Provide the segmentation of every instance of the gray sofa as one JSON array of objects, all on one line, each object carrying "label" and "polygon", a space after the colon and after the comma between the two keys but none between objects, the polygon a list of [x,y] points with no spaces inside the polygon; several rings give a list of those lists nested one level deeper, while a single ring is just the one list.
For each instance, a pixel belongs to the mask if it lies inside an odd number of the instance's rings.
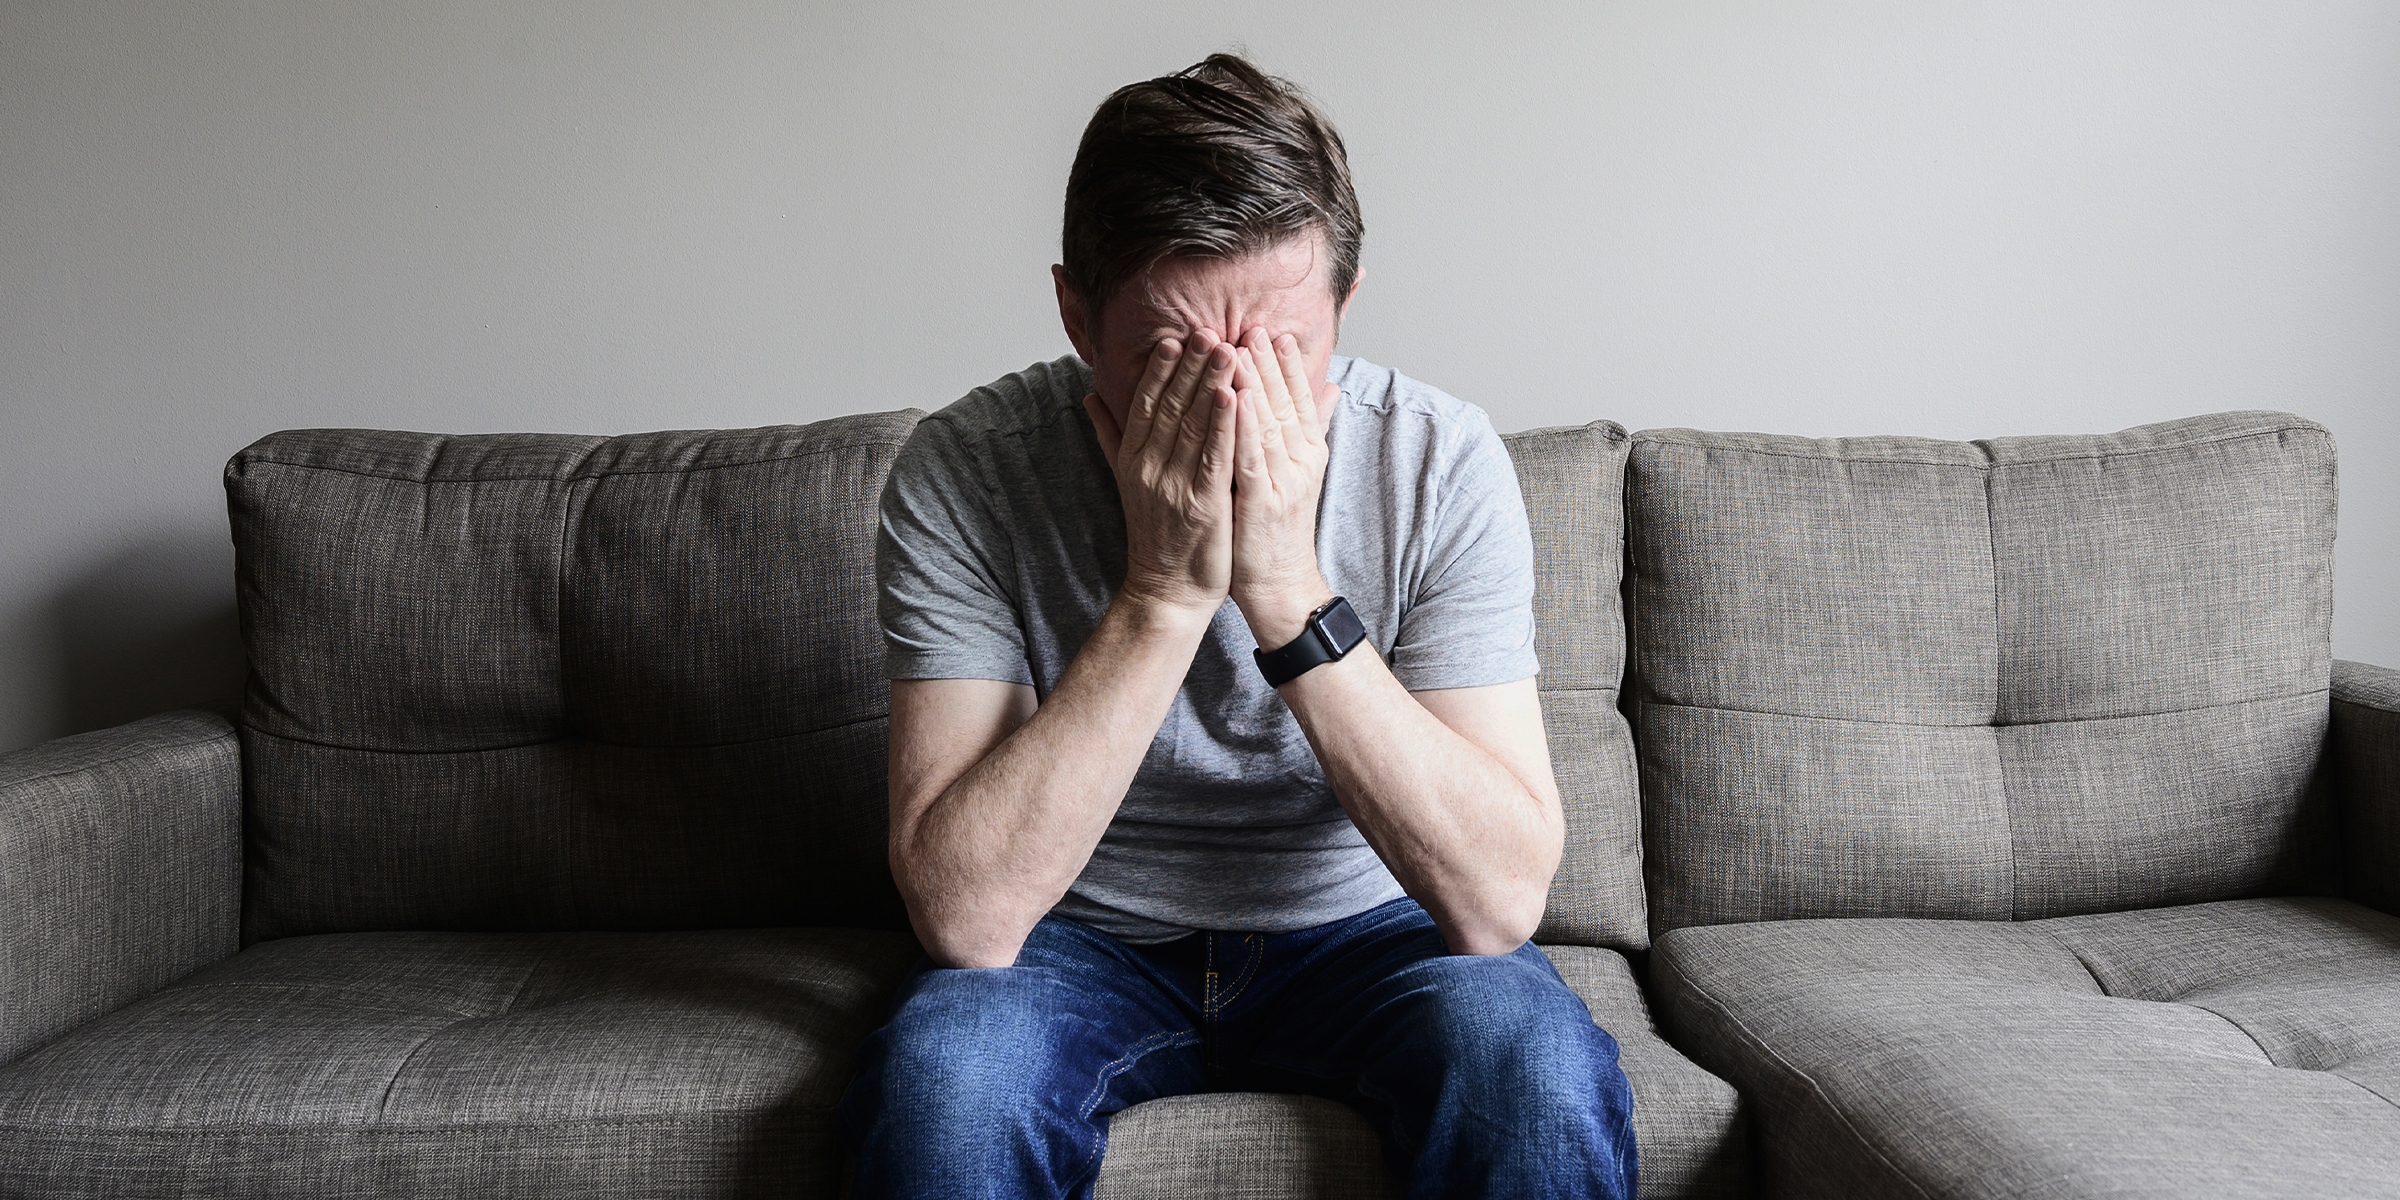
[{"label": "gray sofa", "polygon": [[[1538,940],[1620,1043],[1636,1096],[1644,1196],[2370,1196],[2400,1184],[2400,673],[2329,660],[2333,450],[2323,429],[2287,415],[2241,412],[2092,437],[1818,440],[1586,426],[1511,436],[1538,544],[1541,689],[1569,821],[1568,848]],[[0,1196],[833,1195],[842,1170],[829,1119],[862,1038],[916,954],[882,859],[885,692],[872,611],[872,506],[915,412],[784,428],[593,438],[300,430],[260,440],[226,470],[251,680],[237,720],[177,712],[0,758]],[[1361,1119],[1316,1098],[1210,1094],[1142,1105],[1114,1119],[1103,1196],[1385,1196],[1395,1188]]]}]

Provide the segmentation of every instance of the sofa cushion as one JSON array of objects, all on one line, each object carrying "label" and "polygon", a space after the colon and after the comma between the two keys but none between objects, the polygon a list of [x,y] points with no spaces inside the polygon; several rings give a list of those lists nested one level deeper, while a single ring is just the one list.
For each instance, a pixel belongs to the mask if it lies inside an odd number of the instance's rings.
[{"label": "sofa cushion", "polygon": [[1828,440],[1671,430],[1635,434],[1628,469],[1630,685],[1641,767],[1653,931],[1693,924],[1824,916],[2029,918],[2323,888],[2330,824],[2310,788],[2326,724],[2334,494],[2332,444],[2322,427],[2282,413],[2229,413],[2096,436],[2021,437],[1969,443],[1898,437]]},{"label": "sofa cushion", "polygon": [[590,1195],[831,1195],[839,1167],[830,1114],[851,1076],[855,1045],[886,1013],[893,989],[919,951],[907,936],[867,931],[758,930],[693,933],[551,934],[374,933],[291,938],[258,945],[0,1068],[0,1194],[53,1196]]},{"label": "sofa cushion", "polygon": [[741,925],[903,925],[883,858],[886,691],[874,614],[873,511],[887,467],[918,413],[845,417],[803,427],[591,437],[308,430],[275,434],[240,452],[227,467],[240,611],[252,669],[241,718],[247,795],[245,935],[252,938],[377,929],[684,928]]},{"label": "sofa cushion", "polygon": [[1641,868],[1639,787],[1630,728],[1619,709],[1619,688],[1626,660],[1621,589],[1624,531],[1622,494],[1627,435],[1615,422],[1601,423],[1521,432],[1504,438],[1518,474],[1535,546],[1536,649],[1542,668],[1537,683],[1566,820],[1566,849],[1551,886],[1538,940],[1639,951],[1648,945],[1648,915]]},{"label": "sofa cushion", "polygon": [[[1382,1157],[1379,1137],[1363,1117],[1342,1104],[1324,1099],[1250,1093],[1219,1093],[1156,1100],[1127,1109],[1114,1117],[1096,1194],[1103,1200],[1206,1196],[1266,1200],[1285,1197],[1394,1197],[1401,1193]],[[1578,946],[1545,946],[1563,979],[1584,999],[1596,1022],[1614,1035],[1635,1101],[1633,1113],[1642,1197],[1729,1200],[1750,1195],[1745,1120],[1734,1088],[1700,1067],[1661,1038],[1626,958],[1610,950]]]},{"label": "sofa cushion", "polygon": [[2387,1195],[2400,1173],[2400,919],[2335,898],[2238,901],[2017,923],[1891,919],[1794,921],[1677,929],[1660,937],[1651,971],[1662,1020],[1681,1043],[1752,1098],[1764,1178],[1774,1195],[1877,1197],[2325,1197]]}]

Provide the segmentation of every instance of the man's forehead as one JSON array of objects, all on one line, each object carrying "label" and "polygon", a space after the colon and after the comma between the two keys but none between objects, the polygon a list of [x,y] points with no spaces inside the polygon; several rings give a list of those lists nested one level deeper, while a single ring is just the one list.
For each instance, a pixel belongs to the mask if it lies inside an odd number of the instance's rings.
[{"label": "man's forehead", "polygon": [[1332,306],[1322,271],[1322,257],[1313,245],[1282,247],[1236,259],[1184,257],[1163,260],[1142,273],[1118,297],[1146,344],[1174,334],[1231,321],[1251,323],[1321,319]]}]

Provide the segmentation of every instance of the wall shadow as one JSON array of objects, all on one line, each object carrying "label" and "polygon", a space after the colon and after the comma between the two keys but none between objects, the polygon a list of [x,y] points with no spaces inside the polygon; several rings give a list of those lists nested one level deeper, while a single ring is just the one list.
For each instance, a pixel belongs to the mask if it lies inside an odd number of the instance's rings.
[{"label": "wall shadow", "polygon": [[48,608],[55,649],[54,700],[44,736],[55,737],[108,727],[171,709],[204,706],[229,708],[240,698],[246,667],[233,596],[232,550],[222,531],[192,530],[153,533],[90,565],[52,599]]}]

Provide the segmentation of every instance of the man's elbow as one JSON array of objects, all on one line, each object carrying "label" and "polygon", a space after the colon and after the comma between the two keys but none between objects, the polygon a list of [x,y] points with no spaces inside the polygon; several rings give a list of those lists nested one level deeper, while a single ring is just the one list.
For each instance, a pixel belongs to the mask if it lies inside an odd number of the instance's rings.
[{"label": "man's elbow", "polygon": [[987,918],[978,918],[968,903],[965,914],[953,910],[963,907],[926,894],[903,878],[899,882],[910,925],[928,958],[945,969],[1012,966],[1030,928],[1007,928]]},{"label": "man's elbow", "polygon": [[946,968],[976,968],[1012,966],[1030,930],[1001,928],[993,922],[944,918],[928,911],[911,896],[908,906],[911,926],[927,956],[937,965]]},{"label": "man's elbow", "polygon": [[1538,928],[1546,906],[1546,889],[1500,898],[1483,911],[1446,922],[1442,932],[1452,953],[1466,955],[1503,955],[1512,953],[1529,941]]},{"label": "man's elbow", "polygon": [[929,958],[938,966],[955,969],[995,968],[1013,966],[1018,951],[1022,946],[1022,938],[1012,945],[995,938],[928,938],[923,931],[919,931],[919,939]]}]

